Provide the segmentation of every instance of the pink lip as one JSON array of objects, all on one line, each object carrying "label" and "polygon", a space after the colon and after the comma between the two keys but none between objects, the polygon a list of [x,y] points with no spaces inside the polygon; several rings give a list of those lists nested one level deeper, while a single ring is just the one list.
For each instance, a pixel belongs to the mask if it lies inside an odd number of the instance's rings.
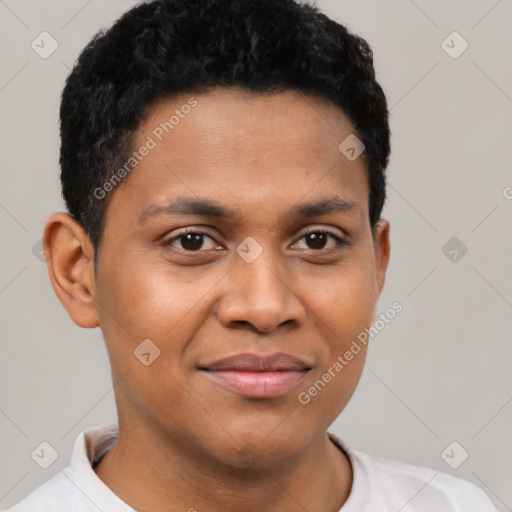
[{"label": "pink lip", "polygon": [[200,369],[205,371],[208,376],[221,385],[242,396],[250,398],[272,398],[284,395],[296,386],[311,368],[305,362],[291,355],[281,353],[270,356],[260,356],[253,354],[240,354],[218,361]]},{"label": "pink lip", "polygon": [[287,371],[264,371],[258,372],[236,371],[208,371],[208,375],[219,383],[223,384],[233,391],[243,396],[253,398],[274,398],[285,394],[295,387],[309,370],[296,371],[298,370],[289,370]]}]

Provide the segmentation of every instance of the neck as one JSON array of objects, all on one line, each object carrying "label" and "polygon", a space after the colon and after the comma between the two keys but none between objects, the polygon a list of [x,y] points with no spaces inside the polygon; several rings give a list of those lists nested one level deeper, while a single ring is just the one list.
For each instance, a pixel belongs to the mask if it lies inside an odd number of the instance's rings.
[{"label": "neck", "polygon": [[287,462],[261,467],[240,468],[231,466],[187,449],[185,442],[171,442],[167,436],[165,442],[157,437],[141,435],[120,425],[119,440],[115,447],[107,453],[95,468],[97,475],[111,490],[130,506],[140,512],[168,512],[176,510],[204,512],[218,512],[228,510],[235,512],[281,511],[338,512],[348,497],[352,484],[352,469],[346,456],[325,434],[317,439],[303,452]]}]

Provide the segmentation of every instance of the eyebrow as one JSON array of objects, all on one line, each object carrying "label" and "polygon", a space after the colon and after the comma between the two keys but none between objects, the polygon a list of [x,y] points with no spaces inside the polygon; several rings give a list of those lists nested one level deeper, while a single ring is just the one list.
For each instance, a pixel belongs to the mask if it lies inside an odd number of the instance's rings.
[{"label": "eyebrow", "polygon": [[[237,220],[240,217],[233,211],[228,209],[215,201],[203,199],[179,197],[173,200],[169,200],[166,204],[154,204],[148,207],[139,217],[138,221],[141,225],[149,218],[161,213],[165,213],[169,215],[194,215],[207,217]],[[354,202],[350,200],[343,199],[338,196],[334,196],[295,205],[287,215],[299,218],[303,218],[319,216],[334,213],[348,212],[357,211],[361,213],[360,207]]]}]

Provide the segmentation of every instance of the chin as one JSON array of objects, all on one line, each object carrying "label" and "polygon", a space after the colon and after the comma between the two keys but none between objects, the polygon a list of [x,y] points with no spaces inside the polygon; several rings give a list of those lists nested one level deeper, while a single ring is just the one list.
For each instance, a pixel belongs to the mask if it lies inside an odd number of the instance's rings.
[{"label": "chin", "polygon": [[293,429],[275,431],[269,435],[267,431],[258,433],[258,429],[254,428],[248,432],[241,432],[236,435],[224,437],[223,442],[212,444],[208,447],[211,456],[228,466],[242,469],[257,468],[265,469],[269,467],[290,463],[306,449],[310,440],[305,438],[301,434],[305,429],[296,424]]}]

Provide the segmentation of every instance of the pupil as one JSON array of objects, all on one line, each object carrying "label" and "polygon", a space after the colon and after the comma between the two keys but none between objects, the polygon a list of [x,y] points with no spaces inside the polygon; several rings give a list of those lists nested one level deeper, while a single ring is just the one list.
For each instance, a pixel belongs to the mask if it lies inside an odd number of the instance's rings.
[{"label": "pupil", "polygon": [[186,250],[190,250],[192,251],[200,249],[203,243],[202,236],[204,235],[196,233],[189,233],[181,237],[182,247]]},{"label": "pupil", "polygon": [[311,233],[307,236],[309,237],[308,244],[310,248],[317,249],[323,249],[325,245],[326,239],[326,234],[324,233]]}]

